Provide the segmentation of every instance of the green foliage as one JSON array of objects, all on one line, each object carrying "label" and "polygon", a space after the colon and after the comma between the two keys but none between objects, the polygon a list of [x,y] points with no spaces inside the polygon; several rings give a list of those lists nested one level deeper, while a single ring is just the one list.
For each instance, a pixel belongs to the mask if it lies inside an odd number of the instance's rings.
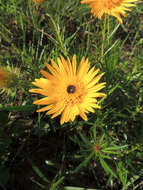
[{"label": "green foliage", "polygon": [[[12,68],[18,68],[19,76],[16,88],[9,93],[1,88],[0,97],[0,188],[3,190],[11,189],[12,190],[27,189],[38,190],[42,189],[55,190],[97,190],[120,189],[124,190],[133,189],[142,190],[143,168],[142,164],[143,158],[143,47],[143,38],[142,34],[143,28],[143,2],[137,3],[136,7],[124,19],[124,25],[120,25],[114,18],[107,18],[107,28],[103,27],[104,23],[103,19],[99,20],[91,15],[88,7],[80,4],[80,0],[46,0],[42,3],[38,5],[29,0],[26,1],[22,0],[0,0],[0,66],[8,66]],[[37,95],[31,95],[28,90],[32,87],[31,82],[36,78],[40,78],[40,70],[45,67],[44,62],[49,62],[52,57],[55,60],[60,55],[72,57],[74,53],[77,55],[78,62],[82,56],[88,57],[91,64],[105,72],[103,80],[107,82],[105,92],[108,96],[98,101],[102,108],[94,113],[88,115],[88,121],[82,121],[79,117],[74,121],[60,126],[59,118],[52,119],[44,113],[36,113],[37,107],[31,103],[37,99]],[[103,29],[105,38],[103,43]]]}]

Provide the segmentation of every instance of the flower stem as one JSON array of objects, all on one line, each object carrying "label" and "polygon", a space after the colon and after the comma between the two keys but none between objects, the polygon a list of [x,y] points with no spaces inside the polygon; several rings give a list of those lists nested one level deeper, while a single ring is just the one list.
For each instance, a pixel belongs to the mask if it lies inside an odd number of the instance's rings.
[{"label": "flower stem", "polygon": [[104,26],[102,30],[102,40],[101,53],[101,64],[103,64],[104,48],[105,46],[105,38],[106,26],[106,22],[107,18],[105,14],[104,21]]},{"label": "flower stem", "polygon": [[107,42],[109,46],[109,40],[110,28],[110,19],[108,14],[107,21]]}]

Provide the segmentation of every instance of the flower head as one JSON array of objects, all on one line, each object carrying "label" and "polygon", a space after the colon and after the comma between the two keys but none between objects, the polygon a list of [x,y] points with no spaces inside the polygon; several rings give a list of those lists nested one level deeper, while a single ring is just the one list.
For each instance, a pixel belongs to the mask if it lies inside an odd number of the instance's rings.
[{"label": "flower head", "polygon": [[63,57],[57,58],[57,64],[51,59],[51,65],[46,62],[47,69],[48,67],[49,72],[42,70],[41,73],[45,78],[36,79],[33,83],[36,86],[40,88],[32,89],[29,92],[36,93],[40,94],[46,97],[39,100],[32,102],[35,104],[42,105],[46,105],[46,106],[36,111],[39,112],[47,111],[46,114],[48,115],[52,114],[52,118],[62,114],[60,122],[62,124],[69,121],[69,120],[73,121],[77,115],[80,115],[82,119],[87,120],[86,114],[90,112],[94,112],[94,108],[101,108],[97,103],[97,97],[105,97],[105,94],[98,91],[105,87],[105,82],[99,84],[98,82],[104,73],[97,75],[99,69],[95,70],[95,66],[90,69],[90,64],[88,59],[82,58],[78,67],[77,66],[76,56],[74,55],[71,63],[70,58],[64,59]]},{"label": "flower head", "polygon": [[129,8],[134,6],[136,5],[132,3],[134,3],[138,1],[139,0],[81,0],[81,3],[84,4],[89,4],[89,5],[91,9],[91,13],[95,16],[97,16],[100,20],[103,14],[106,14],[111,15],[117,18],[120,23],[122,24],[122,20],[120,15],[124,16],[125,18],[126,14],[125,11],[130,11],[130,9]]}]

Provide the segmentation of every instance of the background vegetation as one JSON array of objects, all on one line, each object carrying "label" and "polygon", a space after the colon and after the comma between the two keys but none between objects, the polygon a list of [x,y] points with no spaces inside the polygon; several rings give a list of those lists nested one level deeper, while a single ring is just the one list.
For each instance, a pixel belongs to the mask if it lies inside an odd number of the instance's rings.
[{"label": "background vegetation", "polygon": [[[93,17],[88,7],[80,4],[80,0],[46,0],[42,3],[38,5],[29,0],[0,0],[0,66],[8,66],[16,70],[18,77],[15,88],[9,92],[2,89],[0,96],[0,188],[3,190],[23,190],[27,189],[36,190],[42,189],[57,190],[78,190],[101,189],[99,190],[117,189],[128,190],[143,189],[143,31],[143,4],[139,3],[128,15],[124,20],[124,24],[121,26],[115,18],[110,18],[110,27],[109,40],[105,39],[105,47],[103,59],[101,63],[101,52],[103,21]],[[96,110],[94,114],[89,114],[87,123],[78,118],[74,121],[60,126],[59,118],[51,119],[43,113],[36,113],[37,106],[32,105],[32,101],[39,97],[36,95],[31,95],[28,91],[32,86],[31,82],[36,78],[41,76],[39,71],[45,67],[44,63],[52,58],[55,60],[60,55],[72,57],[76,53],[78,61],[84,56],[89,58],[90,62],[105,73],[103,79],[107,84],[104,92],[108,95],[104,100],[100,100],[102,110]]]}]

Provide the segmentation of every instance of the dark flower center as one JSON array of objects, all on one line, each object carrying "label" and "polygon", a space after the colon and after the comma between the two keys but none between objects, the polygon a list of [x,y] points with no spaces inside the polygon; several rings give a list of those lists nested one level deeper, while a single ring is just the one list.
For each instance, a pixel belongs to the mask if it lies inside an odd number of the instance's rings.
[{"label": "dark flower center", "polygon": [[70,94],[75,92],[76,91],[76,87],[72,85],[69,85],[67,88],[67,92]]}]

